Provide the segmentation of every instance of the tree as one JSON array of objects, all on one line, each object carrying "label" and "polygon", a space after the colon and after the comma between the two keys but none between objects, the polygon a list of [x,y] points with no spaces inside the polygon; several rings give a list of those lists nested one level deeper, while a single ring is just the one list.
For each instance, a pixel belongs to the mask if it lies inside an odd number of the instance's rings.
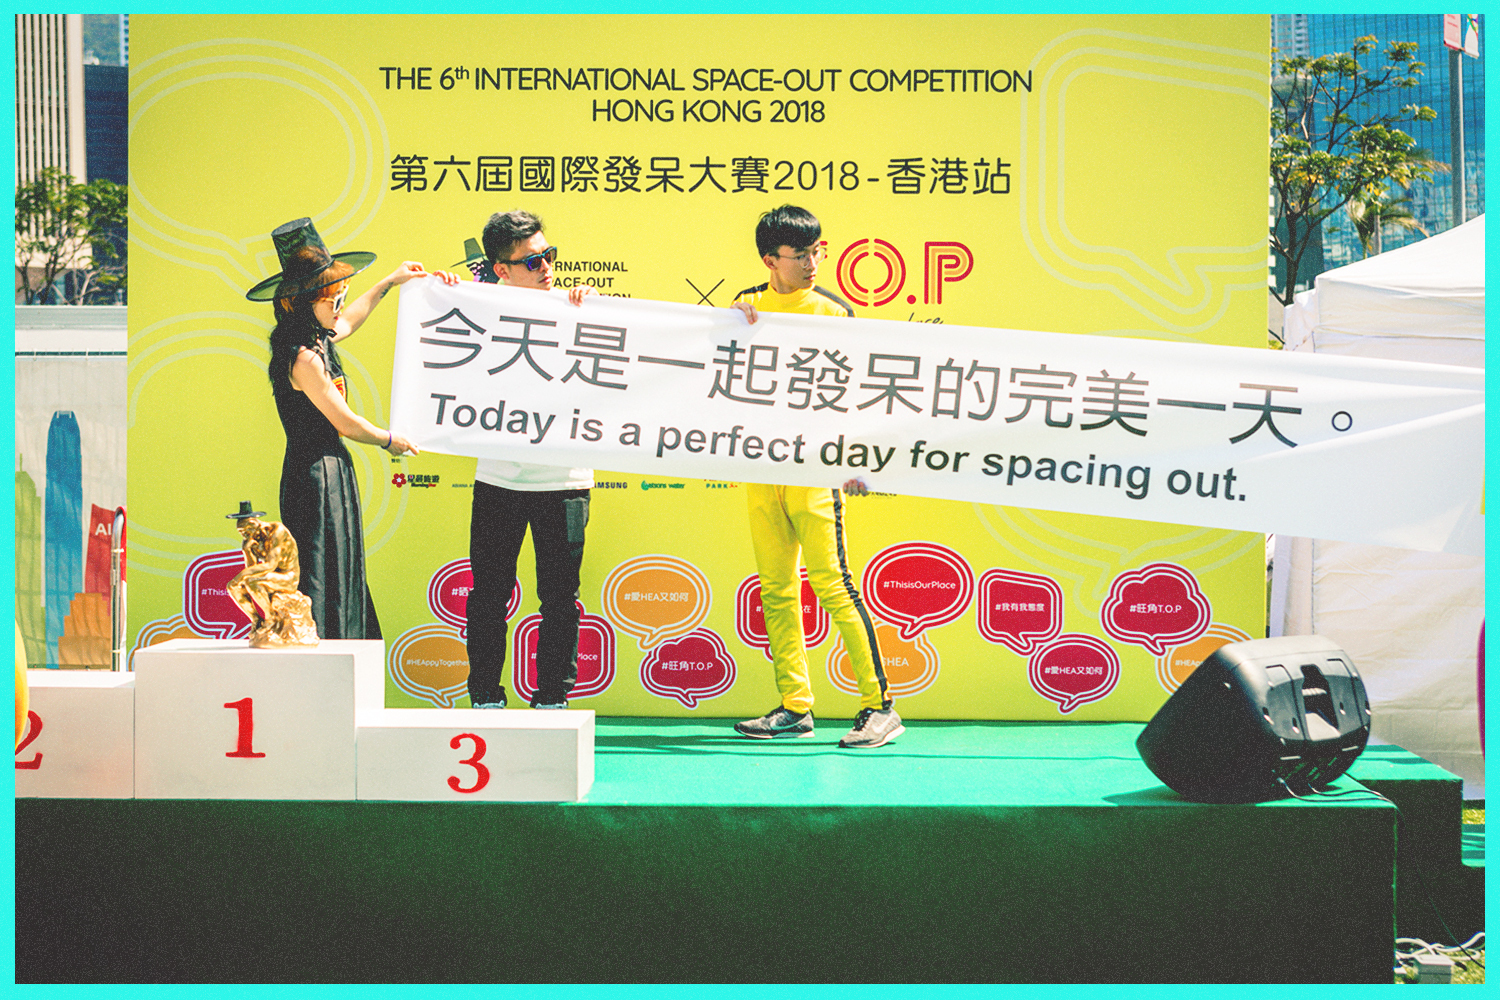
[{"label": "tree", "polygon": [[[125,237],[127,218],[127,188],[102,178],[83,185],[59,167],[46,167],[32,181],[16,188],[15,224],[17,287],[27,304],[81,304],[104,293],[112,297],[126,288]],[[59,278],[64,279],[61,291],[57,287]]]},{"label": "tree", "polygon": [[[1366,257],[1382,252],[1382,231],[1387,228],[1421,232],[1424,237],[1430,234],[1409,209],[1410,198],[1406,196],[1393,197],[1394,191],[1387,187],[1372,195],[1364,193],[1350,200],[1345,210],[1354,226],[1356,235],[1360,241]],[[1427,150],[1414,150],[1413,159],[1421,163],[1434,173],[1448,173],[1451,169],[1447,163],[1433,160]],[[1409,184],[1399,186],[1401,190],[1409,189]]]},{"label": "tree", "polygon": [[1368,200],[1380,197],[1390,182],[1404,188],[1417,179],[1430,179],[1433,168],[1412,137],[1396,126],[1409,122],[1434,120],[1437,114],[1430,108],[1409,103],[1393,113],[1374,113],[1368,110],[1374,97],[1417,86],[1426,64],[1416,60],[1416,42],[1390,42],[1384,52],[1384,65],[1368,71],[1359,60],[1377,50],[1378,41],[1373,35],[1357,38],[1350,51],[1310,58],[1298,56],[1273,60],[1280,74],[1273,80],[1270,125],[1270,174],[1278,215],[1285,232],[1271,231],[1270,246],[1286,262],[1286,283],[1277,296],[1284,306],[1292,303],[1304,255],[1324,220],[1357,198]]},{"label": "tree", "polygon": [[1382,252],[1382,230],[1391,228],[1422,232],[1424,236],[1428,235],[1427,230],[1409,210],[1410,199],[1405,196],[1392,198],[1388,190],[1372,197],[1356,197],[1347,204],[1346,211],[1364,250],[1366,257]]}]

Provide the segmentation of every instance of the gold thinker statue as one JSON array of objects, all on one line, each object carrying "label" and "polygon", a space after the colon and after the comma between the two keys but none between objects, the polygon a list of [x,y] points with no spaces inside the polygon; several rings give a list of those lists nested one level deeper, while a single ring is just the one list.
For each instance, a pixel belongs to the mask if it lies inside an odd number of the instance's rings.
[{"label": "gold thinker statue", "polygon": [[246,566],[227,585],[227,592],[250,619],[249,645],[253,648],[318,645],[319,640],[308,597],[298,590],[300,575],[297,545],[289,530],[282,523],[259,520],[264,512],[251,511],[251,501],[241,501],[239,511],[224,516],[236,520],[236,528],[245,540],[242,545]]}]

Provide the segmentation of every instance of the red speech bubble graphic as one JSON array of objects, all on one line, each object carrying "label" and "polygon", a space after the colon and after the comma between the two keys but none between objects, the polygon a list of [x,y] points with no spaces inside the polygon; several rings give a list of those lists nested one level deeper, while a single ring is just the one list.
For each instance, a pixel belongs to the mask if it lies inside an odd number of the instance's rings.
[{"label": "red speech bubble graphic", "polygon": [[1120,660],[1113,648],[1098,638],[1081,634],[1067,634],[1061,636],[1032,655],[1028,662],[1028,675],[1031,686],[1041,696],[1057,703],[1060,714],[1068,714],[1081,705],[1100,700],[1112,692],[1120,678]]},{"label": "red speech bubble graphic", "polygon": [[[758,575],[753,574],[743,579],[736,592],[736,635],[745,645],[761,650],[768,660],[774,660],[765,623]],[[820,644],[827,638],[830,628],[830,618],[816,599],[804,567],[801,571],[801,605],[805,646],[810,649]]]},{"label": "red speech bubble graphic", "polygon": [[185,571],[183,581],[183,614],[188,625],[196,634],[207,638],[224,639],[243,638],[249,634],[251,624],[249,619],[228,594],[226,584],[246,566],[243,551],[236,549],[205,554],[192,560]]},{"label": "red speech bubble graphic", "polygon": [[977,624],[979,632],[989,641],[1001,644],[1023,656],[1029,656],[1041,645],[1059,636],[1063,625],[1063,593],[1058,583],[1050,577],[1019,571],[995,568],[985,572],[978,583]]},{"label": "red speech bubble graphic", "polygon": [[909,640],[927,629],[952,622],[963,614],[973,597],[974,581],[972,569],[958,553],[944,546],[926,542],[906,542],[891,546],[877,554],[866,566],[862,579],[865,600],[881,619],[898,626],[900,638]]},{"label": "red speech bubble graphic", "polygon": [[[571,701],[601,694],[613,683],[616,671],[616,643],[614,631],[607,619],[587,612],[582,602],[576,602],[580,615],[578,646],[578,672],[575,686],[568,696]],[[538,683],[537,656],[541,622],[540,613],[523,618],[514,633],[512,682],[518,695],[527,701],[535,697]]]},{"label": "red speech bubble graphic", "polygon": [[[466,638],[468,596],[473,588],[473,578],[469,559],[464,558],[449,562],[437,570],[430,579],[428,590],[428,604],[433,615],[441,621],[458,629],[460,636]],[[519,607],[522,599],[522,588],[518,579],[507,602],[505,617],[507,621],[513,618]]]},{"label": "red speech bubble graphic", "polygon": [[1143,646],[1157,656],[1163,656],[1170,647],[1191,641],[1206,632],[1212,618],[1211,606],[1199,587],[1195,577],[1183,567],[1169,563],[1152,563],[1138,570],[1124,572],[1115,578],[1101,610],[1101,623],[1107,634],[1118,640]]},{"label": "red speech bubble graphic", "polygon": [[676,699],[689,709],[695,709],[700,701],[714,698],[728,690],[736,679],[736,666],[722,639],[714,631],[699,628],[678,638],[666,641],[651,649],[641,662],[641,682],[647,690],[660,697]]}]

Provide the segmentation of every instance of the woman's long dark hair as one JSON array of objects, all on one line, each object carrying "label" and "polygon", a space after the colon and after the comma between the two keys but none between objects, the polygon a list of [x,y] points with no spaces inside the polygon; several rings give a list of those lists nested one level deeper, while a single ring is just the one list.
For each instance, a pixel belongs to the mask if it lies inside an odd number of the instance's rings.
[{"label": "woman's long dark hair", "polygon": [[[270,336],[271,355],[268,367],[268,376],[274,391],[278,385],[290,385],[290,368],[302,348],[316,349],[323,331],[312,310],[313,297],[300,295],[294,299],[276,300],[277,324]],[[284,308],[283,303],[289,304],[290,308]]]},{"label": "woman's long dark hair", "polygon": [[279,384],[290,385],[290,370],[301,348],[316,349],[324,331],[313,312],[313,302],[325,298],[335,298],[354,270],[351,266],[341,261],[335,261],[323,274],[324,279],[335,278],[331,283],[307,293],[275,299],[273,307],[277,323],[270,336],[271,356],[268,366],[268,376],[274,392]]}]

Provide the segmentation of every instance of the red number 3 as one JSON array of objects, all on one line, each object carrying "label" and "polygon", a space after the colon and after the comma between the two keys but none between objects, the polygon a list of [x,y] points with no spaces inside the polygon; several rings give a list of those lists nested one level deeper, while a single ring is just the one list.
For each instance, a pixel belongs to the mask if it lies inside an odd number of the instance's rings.
[{"label": "red number 3", "polygon": [[486,786],[490,778],[489,769],[481,762],[487,750],[487,745],[481,737],[472,733],[463,733],[453,737],[450,742],[450,747],[456,750],[460,748],[461,741],[465,739],[473,740],[474,746],[474,754],[458,763],[474,767],[476,772],[475,783],[472,787],[462,787],[459,777],[449,776],[447,780],[449,787],[457,792],[468,794],[477,792]]},{"label": "red number 3", "polygon": [[[16,749],[17,755],[34,741],[40,734],[44,726],[41,718],[36,712],[28,710],[28,731],[25,738]],[[18,769],[39,769],[43,755],[38,751],[30,761],[17,761],[14,766]]]}]

